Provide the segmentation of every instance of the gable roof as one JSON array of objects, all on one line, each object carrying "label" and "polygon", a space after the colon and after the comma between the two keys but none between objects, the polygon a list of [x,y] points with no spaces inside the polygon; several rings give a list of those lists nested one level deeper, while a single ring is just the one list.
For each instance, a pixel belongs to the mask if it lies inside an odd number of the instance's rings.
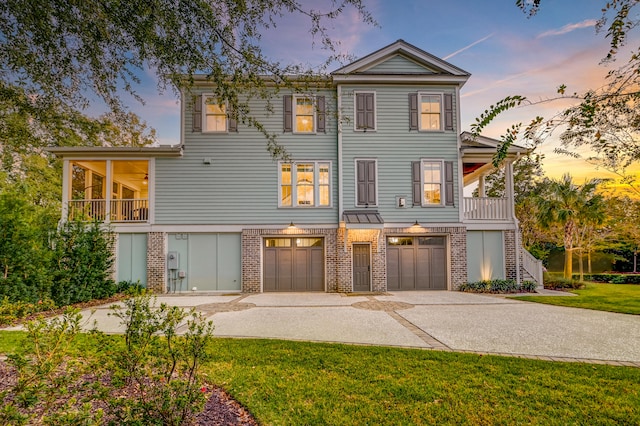
[{"label": "gable roof", "polygon": [[[461,133],[460,137],[461,141],[461,151],[465,154],[493,154],[501,143],[499,140],[483,136],[475,136],[471,133],[466,131]],[[531,150],[522,146],[511,144],[507,151],[507,155],[519,155],[528,154]]]},{"label": "gable roof", "polygon": [[397,41],[345,66],[338,69],[331,73],[335,82],[346,81],[350,82],[382,80],[386,81],[423,82],[439,82],[445,84],[458,84],[462,86],[470,76],[469,73],[437,57],[402,40]]}]

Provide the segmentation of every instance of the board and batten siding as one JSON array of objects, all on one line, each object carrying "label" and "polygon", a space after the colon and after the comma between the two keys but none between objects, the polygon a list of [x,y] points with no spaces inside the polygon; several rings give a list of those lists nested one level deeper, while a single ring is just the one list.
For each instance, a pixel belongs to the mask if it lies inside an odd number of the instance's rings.
[{"label": "board and batten siding", "polygon": [[[331,207],[290,208],[278,207],[279,190],[278,185],[278,164],[266,150],[267,142],[263,134],[239,122],[238,132],[220,133],[205,133],[192,131],[192,109],[189,104],[185,109],[183,126],[185,126],[184,154],[182,158],[157,158],[156,167],[155,223],[160,224],[213,224],[218,225],[251,224],[284,224],[293,221],[297,224],[326,224],[337,223],[337,124],[335,116],[336,102],[334,92],[326,91],[318,94],[325,96],[326,108],[326,132],[311,134],[283,133],[283,91],[272,99],[273,114],[266,113],[264,101],[251,101],[251,112],[265,127],[267,131],[277,134],[277,141],[286,148],[293,161],[331,161]],[[208,92],[206,88],[201,88],[196,94]],[[205,159],[212,164],[205,164]]]},{"label": "board and batten siding", "polygon": [[[455,87],[449,86],[369,85],[351,85],[342,87],[342,100],[343,114],[353,121],[353,112],[354,92],[365,91],[376,91],[377,131],[354,131],[353,125],[343,125],[343,169],[344,209],[356,209],[355,178],[355,158],[377,159],[378,187],[378,209],[385,222],[413,222],[417,220],[422,223],[454,223],[459,221],[458,154],[457,133],[453,131],[435,132],[409,131],[409,115],[408,94],[417,92],[444,93],[453,94],[453,110],[456,111]],[[412,162],[422,159],[453,161],[454,181],[454,206],[434,206],[424,207],[412,205]],[[396,208],[396,196],[406,197],[406,208]],[[454,114],[454,129],[456,129],[458,117]]]}]

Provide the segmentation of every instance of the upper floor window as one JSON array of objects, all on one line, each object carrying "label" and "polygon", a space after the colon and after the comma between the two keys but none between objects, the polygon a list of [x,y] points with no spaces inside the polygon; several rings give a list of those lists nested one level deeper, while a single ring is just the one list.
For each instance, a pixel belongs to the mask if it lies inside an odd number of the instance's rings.
[{"label": "upper floor window", "polygon": [[325,131],[325,96],[288,95],[283,96],[283,128],[284,132],[290,132],[306,134],[311,134]]},{"label": "upper floor window", "polygon": [[279,184],[280,188],[279,201],[279,206],[284,207],[330,207],[330,162],[316,161],[304,162],[280,163],[279,168]]},{"label": "upper floor window", "polygon": [[454,206],[454,191],[453,162],[449,161],[435,160],[424,160],[412,162],[413,206],[442,206],[440,205]]},{"label": "upper floor window", "polygon": [[409,93],[409,130],[427,131],[454,131],[453,96],[451,93],[421,93]]},{"label": "upper floor window", "polygon": [[442,186],[443,180],[442,175],[443,167],[441,161],[422,161],[421,165],[422,177],[422,205],[442,205]]},{"label": "upper floor window", "polygon": [[203,112],[204,116],[204,127],[203,131],[208,132],[227,132],[227,109],[226,104],[219,102],[214,96],[203,96],[204,104]]},{"label": "upper floor window", "polygon": [[375,92],[355,92],[355,129],[364,131],[371,130],[376,130]]},{"label": "upper floor window", "polygon": [[295,97],[295,108],[294,112],[295,118],[294,122],[295,126],[294,131],[298,133],[313,133],[315,130],[315,111],[313,99],[308,97]]}]

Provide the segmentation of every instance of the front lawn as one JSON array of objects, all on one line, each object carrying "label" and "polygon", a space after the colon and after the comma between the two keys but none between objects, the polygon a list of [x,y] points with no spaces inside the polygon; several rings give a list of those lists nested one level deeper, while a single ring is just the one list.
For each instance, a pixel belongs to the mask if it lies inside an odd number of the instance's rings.
[{"label": "front lawn", "polygon": [[571,292],[577,294],[577,297],[559,296],[524,296],[514,297],[514,299],[527,301],[561,306],[574,307],[605,311],[640,315],[640,285],[626,284],[605,284],[587,283],[586,288],[578,290],[571,290]]},{"label": "front lawn", "polygon": [[[438,424],[640,424],[640,368],[587,364],[551,362],[514,358],[411,349],[248,339],[214,339],[211,349],[214,355],[202,368],[212,382],[223,387],[255,416],[261,424],[277,425]],[[0,331],[0,352],[13,351],[19,344],[22,333]],[[85,345],[90,346],[91,335],[79,339]]]}]

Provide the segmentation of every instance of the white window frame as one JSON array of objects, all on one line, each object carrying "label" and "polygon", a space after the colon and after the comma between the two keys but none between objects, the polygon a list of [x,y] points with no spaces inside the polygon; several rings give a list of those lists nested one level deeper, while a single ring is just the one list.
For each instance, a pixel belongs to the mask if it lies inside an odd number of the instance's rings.
[{"label": "white window frame", "polygon": [[[420,164],[421,205],[423,207],[440,207],[445,205],[445,180],[444,169],[444,160],[428,159],[421,159]],[[425,170],[424,168],[426,163],[435,163],[439,164],[440,172],[440,203],[426,203],[424,195],[424,188],[425,184],[434,182],[425,182],[424,175]]]},{"label": "white window frame", "polygon": [[228,133],[229,124],[228,107],[228,102],[220,103],[216,103],[216,105],[223,105],[225,110],[225,121],[224,130],[212,130],[207,127],[207,100],[213,98],[217,101],[217,96],[211,93],[207,93],[202,95],[202,133]]},{"label": "white window frame", "polygon": [[[317,100],[315,96],[309,95],[292,95],[292,133],[297,134],[316,134],[317,130]],[[297,128],[297,99],[307,99],[311,100],[312,108],[312,131],[299,131]]]},{"label": "white window frame", "polygon": [[[359,132],[363,132],[363,133],[371,131],[373,132],[377,131],[377,93],[374,91],[354,91],[353,102],[354,120],[354,131]],[[357,127],[357,94],[373,94],[374,110],[374,127],[365,129]]]},{"label": "white window frame", "polygon": [[[324,160],[307,160],[309,161],[299,160],[301,161],[287,162],[282,161],[278,162],[278,208],[331,208],[333,199],[332,194],[332,161]],[[297,166],[303,164],[313,164],[314,172],[313,183],[314,199],[312,205],[301,205],[297,204],[297,187],[296,180]],[[286,205],[282,204],[282,166],[288,163],[291,167],[291,205]],[[328,172],[328,185],[320,185],[320,164],[327,164],[329,169]],[[320,190],[321,186],[328,186],[329,205],[320,205]]]},{"label": "white window frame", "polygon": [[[442,93],[424,92],[418,92],[418,128],[420,132],[444,132],[444,101]],[[437,129],[423,128],[422,121],[422,96],[433,96],[439,98],[440,111],[439,116],[439,128]]]},{"label": "white window frame", "polygon": [[[354,207],[379,207],[379,195],[378,158],[355,158],[354,161]],[[359,161],[374,161],[375,165],[375,182],[376,186],[375,191],[376,203],[374,204],[362,205],[358,204],[358,186],[357,165]]]}]

